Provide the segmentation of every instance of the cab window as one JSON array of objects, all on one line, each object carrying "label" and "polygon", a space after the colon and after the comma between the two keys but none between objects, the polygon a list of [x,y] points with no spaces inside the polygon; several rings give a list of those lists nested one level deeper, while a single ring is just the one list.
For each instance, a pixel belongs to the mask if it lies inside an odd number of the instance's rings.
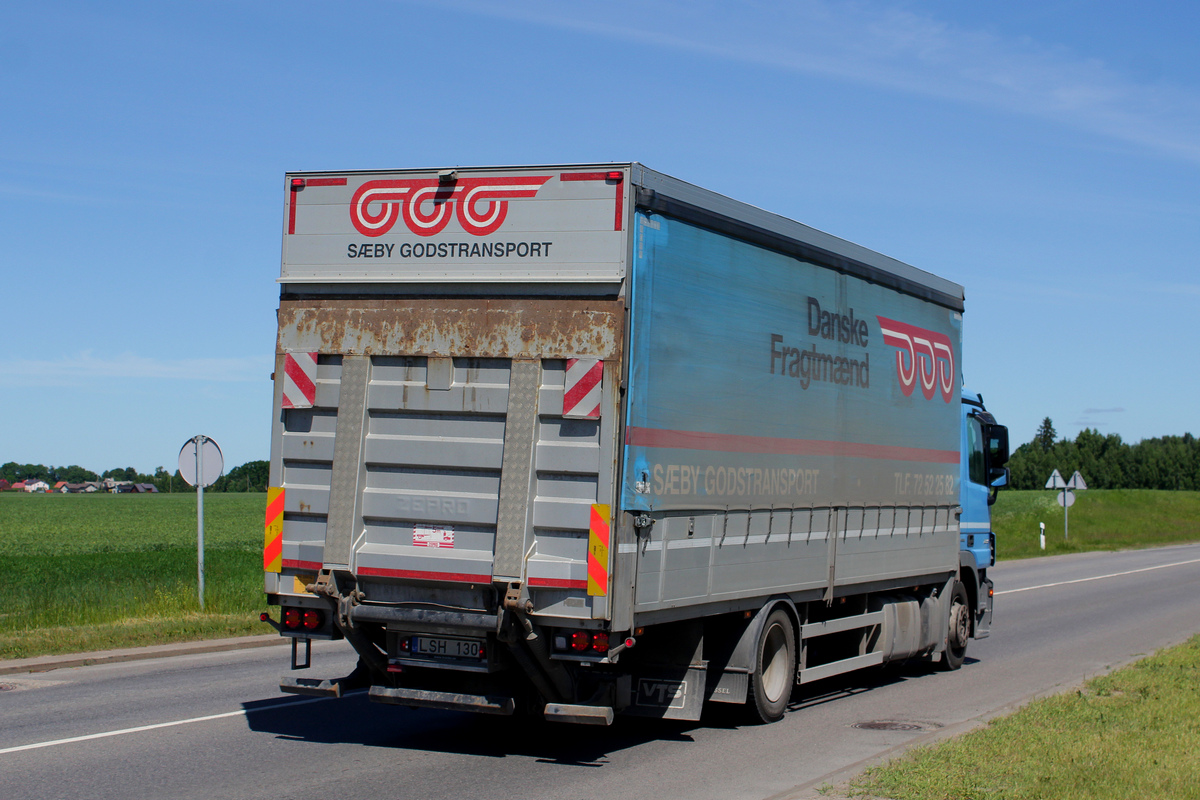
[{"label": "cab window", "polygon": [[971,482],[979,484],[986,484],[986,477],[983,444],[983,435],[981,422],[975,417],[967,417],[967,440],[968,474]]}]

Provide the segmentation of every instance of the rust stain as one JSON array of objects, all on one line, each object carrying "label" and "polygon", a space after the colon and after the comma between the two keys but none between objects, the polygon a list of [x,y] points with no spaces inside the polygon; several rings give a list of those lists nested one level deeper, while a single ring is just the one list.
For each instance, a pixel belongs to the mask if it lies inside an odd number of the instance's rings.
[{"label": "rust stain", "polygon": [[587,356],[611,360],[620,358],[623,338],[624,308],[621,300],[575,299],[409,299],[297,301],[281,301],[278,350],[315,350],[323,353],[517,358],[561,358]]}]

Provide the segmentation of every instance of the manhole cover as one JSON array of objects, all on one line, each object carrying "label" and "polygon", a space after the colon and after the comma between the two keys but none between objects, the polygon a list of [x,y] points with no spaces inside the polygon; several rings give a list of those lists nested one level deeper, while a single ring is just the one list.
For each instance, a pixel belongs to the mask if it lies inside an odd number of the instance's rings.
[{"label": "manhole cover", "polygon": [[890,731],[921,731],[925,730],[927,726],[920,723],[899,721],[872,721],[856,723],[851,727],[867,730]]}]

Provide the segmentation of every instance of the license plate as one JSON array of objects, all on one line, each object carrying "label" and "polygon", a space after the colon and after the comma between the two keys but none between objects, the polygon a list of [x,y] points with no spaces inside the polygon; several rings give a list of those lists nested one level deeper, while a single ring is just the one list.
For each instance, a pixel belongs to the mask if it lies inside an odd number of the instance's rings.
[{"label": "license plate", "polygon": [[484,644],[482,640],[468,639],[456,639],[436,637],[411,637],[411,652],[415,656],[442,658],[470,659],[479,660],[484,656]]}]

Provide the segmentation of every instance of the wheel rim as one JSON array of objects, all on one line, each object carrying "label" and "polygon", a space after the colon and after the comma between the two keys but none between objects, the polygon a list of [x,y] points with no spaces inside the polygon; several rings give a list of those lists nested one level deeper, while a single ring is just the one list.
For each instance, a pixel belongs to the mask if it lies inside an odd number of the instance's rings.
[{"label": "wheel rim", "polygon": [[787,646],[787,638],[782,626],[777,624],[772,626],[764,640],[763,656],[762,683],[763,693],[767,702],[776,703],[790,687],[791,678],[788,667]]},{"label": "wheel rim", "polygon": [[965,648],[969,635],[969,613],[966,605],[956,601],[953,606],[951,615],[950,646],[957,650]]}]

